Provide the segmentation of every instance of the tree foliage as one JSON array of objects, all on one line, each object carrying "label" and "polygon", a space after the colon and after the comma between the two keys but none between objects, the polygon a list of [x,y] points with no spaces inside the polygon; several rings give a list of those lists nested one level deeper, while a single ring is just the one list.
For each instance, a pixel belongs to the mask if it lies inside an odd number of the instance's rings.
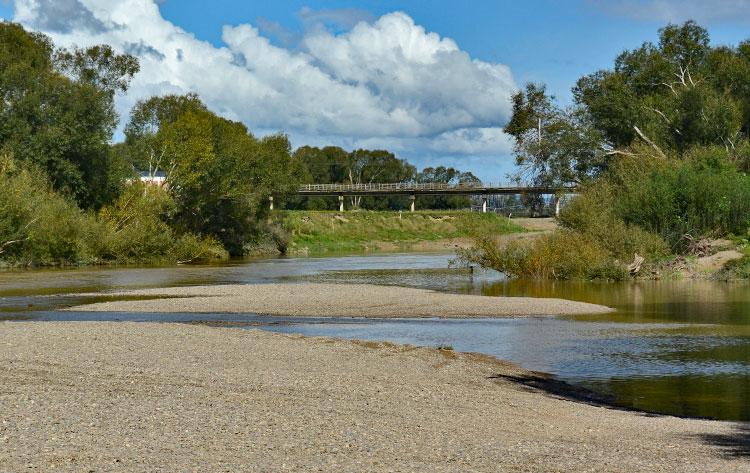
[{"label": "tree foliage", "polygon": [[586,109],[597,129],[601,130],[609,144],[615,148],[628,146],[645,136],[666,153],[683,153],[692,147],[719,144],[728,149],[736,146],[739,139],[750,131],[750,111],[747,98],[750,91],[750,47],[746,41],[737,47],[710,47],[708,31],[689,20],[682,25],[669,25],[659,30],[659,44],[647,42],[637,49],[624,52],[617,57],[612,70],[603,70],[581,78],[574,89],[575,102]]},{"label": "tree foliage", "polygon": [[543,85],[529,83],[524,90],[513,95],[513,115],[505,130],[516,140],[514,149],[519,172],[515,177],[521,181],[529,181],[538,185],[558,187],[585,182],[599,173],[606,165],[608,155],[603,147],[602,136],[592,125],[587,114],[581,109],[563,109],[554,104],[554,97],[548,96]]},{"label": "tree foliage", "polygon": [[708,31],[690,21],[680,25],[668,25],[660,30],[658,43],[647,42],[616,57],[612,68],[598,71],[580,78],[573,90],[576,106],[566,110],[557,106],[542,86],[531,84],[513,97],[513,116],[505,130],[515,138],[517,163],[536,182],[554,185],[569,182],[581,183],[579,193],[564,210],[559,219],[563,229],[528,244],[518,243],[502,249],[485,240],[465,254],[469,259],[521,276],[564,278],[575,277],[594,278],[603,276],[611,278],[638,254],[646,258],[646,264],[655,264],[669,253],[687,253],[693,240],[747,234],[750,227],[750,141],[750,41],[734,46],[711,47]]},{"label": "tree foliage", "polygon": [[36,164],[48,175],[55,189],[70,195],[83,207],[98,207],[115,197],[123,168],[113,161],[109,145],[118,118],[114,108],[114,95],[127,89],[129,81],[138,70],[138,62],[132,56],[115,54],[109,46],[97,46],[86,49],[56,50],[49,38],[41,34],[26,32],[20,25],[3,22],[0,26],[0,151],[14,155],[16,159]]},{"label": "tree foliage", "polygon": [[505,130],[515,138],[516,160],[521,169],[519,177],[549,185],[584,182],[598,175],[609,166],[615,156],[622,156],[630,146],[645,143],[665,156],[679,157],[695,146],[721,145],[730,154],[743,147],[750,129],[750,42],[744,42],[735,47],[711,47],[708,31],[691,20],[681,25],[668,25],[660,30],[658,43],[645,42],[637,49],[625,51],[615,58],[612,69],[600,70],[580,78],[573,90],[576,105],[565,110],[556,105],[553,97],[548,96],[543,85],[529,84],[513,97],[513,115]]},{"label": "tree foliage", "polygon": [[244,244],[263,228],[267,216],[269,196],[291,193],[299,183],[299,173],[292,160],[289,141],[285,135],[273,135],[259,139],[252,135],[243,124],[222,118],[207,109],[195,95],[157,97],[138,103],[126,128],[126,142],[123,154],[128,155],[134,164],[155,172],[160,169],[166,171],[169,190],[177,206],[171,220],[178,230],[217,238],[233,255],[242,253]]},{"label": "tree foliage", "polygon": [[114,203],[103,208],[97,213],[81,210],[76,204],[53,190],[43,172],[29,163],[20,163],[8,156],[0,156],[0,264],[7,266],[68,265],[112,263],[181,262],[224,257],[224,250],[217,242],[190,234],[176,234],[166,222],[166,218],[173,208],[172,200],[163,190],[138,183],[128,186]]},{"label": "tree foliage", "polygon": [[[475,175],[470,172],[463,172],[452,167],[439,166],[437,167],[428,167],[424,169],[416,175],[416,183],[423,183],[463,184],[470,183],[477,184],[482,182]],[[471,200],[469,196],[459,195],[426,195],[419,197],[419,207],[430,209],[461,209],[471,207]]]}]

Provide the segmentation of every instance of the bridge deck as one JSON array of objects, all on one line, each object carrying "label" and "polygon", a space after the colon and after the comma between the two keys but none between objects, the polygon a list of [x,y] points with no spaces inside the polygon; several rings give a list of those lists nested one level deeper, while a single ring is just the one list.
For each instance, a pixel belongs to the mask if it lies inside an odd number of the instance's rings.
[{"label": "bridge deck", "polygon": [[307,184],[301,186],[297,194],[304,196],[333,196],[342,195],[346,196],[361,195],[426,195],[449,194],[465,195],[520,194],[554,194],[560,191],[567,192],[574,192],[576,187],[568,186],[561,188],[557,187],[539,186],[520,184],[478,184],[472,183],[456,184],[434,183],[373,183],[371,184]]}]

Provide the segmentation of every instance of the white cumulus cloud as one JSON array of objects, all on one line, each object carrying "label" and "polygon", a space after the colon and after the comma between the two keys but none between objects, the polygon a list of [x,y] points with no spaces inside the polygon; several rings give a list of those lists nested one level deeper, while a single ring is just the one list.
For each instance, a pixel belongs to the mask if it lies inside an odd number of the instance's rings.
[{"label": "white cumulus cloud", "polygon": [[451,159],[481,156],[506,158],[512,146],[501,128],[510,117],[510,95],[517,89],[510,69],[505,65],[480,61],[459,48],[453,40],[425,30],[404,13],[396,12],[374,19],[356,10],[315,12],[308,10],[301,12],[307,21],[335,21],[346,26],[344,31],[333,31],[324,27],[306,28],[297,47],[279,47],[250,23],[224,27],[221,47],[205,42],[163,18],[155,0],[15,0],[15,21],[51,36],[57,45],[82,47],[103,43],[138,56],[142,66],[127,95],[118,99],[118,108],[124,116],[137,100],[164,93],[198,93],[210,108],[231,119],[240,120],[256,133],[282,131],[289,133],[295,144],[334,144],[350,147],[386,147],[402,155]]}]

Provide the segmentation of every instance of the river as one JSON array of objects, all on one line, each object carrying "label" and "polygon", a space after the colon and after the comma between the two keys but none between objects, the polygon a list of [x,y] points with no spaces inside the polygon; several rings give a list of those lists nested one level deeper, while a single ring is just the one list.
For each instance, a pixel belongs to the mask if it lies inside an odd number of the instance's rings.
[{"label": "river", "polygon": [[[103,268],[66,270],[8,271],[0,273],[0,320],[46,320],[225,321],[251,322],[264,330],[357,339],[378,340],[427,346],[450,346],[457,350],[486,353],[518,364],[528,369],[550,373],[560,379],[608,396],[615,405],[656,413],[730,420],[750,421],[750,284],[697,281],[602,283],[579,283],[507,281],[500,273],[448,269],[450,254],[398,254],[321,258],[283,258],[233,261],[229,264],[156,268]],[[59,308],[102,299],[80,294],[124,289],[234,283],[263,283],[281,281],[360,282],[426,288],[443,291],[500,296],[560,297],[612,306],[618,310],[613,314],[590,316],[463,320],[429,319],[382,320],[260,317],[249,314],[150,314],[58,312]]]}]

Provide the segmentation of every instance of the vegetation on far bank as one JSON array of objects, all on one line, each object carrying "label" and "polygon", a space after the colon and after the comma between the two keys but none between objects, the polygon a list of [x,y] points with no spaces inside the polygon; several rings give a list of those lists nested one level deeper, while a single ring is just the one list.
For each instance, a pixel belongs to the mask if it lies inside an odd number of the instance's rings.
[{"label": "vegetation on far bank", "polygon": [[115,202],[97,212],[81,210],[75,203],[54,192],[44,173],[21,166],[9,157],[0,157],[0,260],[3,266],[74,265],[88,264],[171,263],[226,258],[226,252],[219,242],[209,237],[201,237],[191,233],[176,234],[165,222],[176,206],[170,196],[161,189],[137,183],[127,187]]},{"label": "vegetation on far bank", "polygon": [[[462,258],[521,277],[563,279],[623,279],[631,277],[658,277],[684,259],[705,253],[708,241],[719,238],[747,239],[750,226],[750,150],[750,41],[734,47],[710,47],[708,32],[691,21],[681,25],[670,25],[660,30],[658,45],[649,43],[616,57],[614,68],[582,77],[574,89],[576,105],[566,110],[557,106],[542,86],[530,84],[514,97],[514,113],[507,130],[516,140],[515,154],[522,173],[539,183],[553,186],[574,183],[581,187],[578,194],[560,215],[561,229],[531,242],[513,242],[500,248],[488,239],[480,239],[474,248],[461,253]],[[721,277],[748,277],[748,256],[728,264],[720,273]]]},{"label": "vegetation on far bank", "polygon": [[406,248],[420,241],[432,241],[462,238],[476,238],[482,235],[499,235],[526,231],[506,217],[490,213],[486,214],[464,211],[423,211],[411,212],[373,211],[338,212],[334,211],[282,211],[277,216],[278,222],[285,231],[288,242],[288,253],[317,254],[333,252],[356,252],[371,251],[380,248]]},{"label": "vegetation on far bank", "polygon": [[[303,147],[293,152],[287,136],[280,134],[257,138],[242,124],[217,116],[195,94],[154,97],[138,102],[130,112],[122,143],[110,143],[120,120],[115,109],[115,96],[127,92],[132,78],[140,71],[137,58],[103,45],[82,49],[58,49],[46,35],[26,31],[21,25],[3,21],[0,25],[0,238],[0,266],[18,266],[188,262],[247,254],[257,251],[284,251],[288,245],[284,230],[270,220],[269,197],[273,196],[277,207],[324,209],[338,204],[327,199],[301,199],[292,197],[298,185],[307,182],[446,182],[477,179],[473,176],[448,167],[429,168],[420,172],[388,151]],[[378,201],[358,198],[347,204],[356,208],[403,208],[409,203],[397,198]],[[468,207],[467,198],[431,198],[434,208]],[[148,179],[164,177],[163,185],[143,186],[137,171],[145,171]]]},{"label": "vegetation on far bank", "polygon": [[[298,166],[300,183],[304,184],[313,183],[361,184],[378,183],[478,183],[479,179],[471,173],[444,166],[428,167],[420,171],[405,160],[397,158],[393,153],[383,150],[368,150],[360,149],[349,152],[339,147],[330,146],[321,148],[304,146],[297,149],[293,154],[294,163]],[[401,210],[408,209],[410,204],[409,196],[391,195],[393,196],[351,196],[346,198],[346,208],[374,210]],[[427,209],[465,209],[471,206],[470,197],[463,195],[419,195],[419,207]],[[335,210],[339,208],[338,197],[291,197],[286,200],[285,205],[286,209],[305,210]]]},{"label": "vegetation on far bank", "polygon": [[[296,252],[364,251],[385,243],[397,250],[418,241],[476,237],[477,246],[461,253],[462,258],[521,277],[565,279],[619,279],[657,275],[706,250],[706,240],[731,238],[743,254],[720,271],[719,278],[749,277],[748,246],[750,219],[750,40],[735,46],[711,46],[707,31],[693,22],[661,28],[658,45],[649,43],[616,57],[613,68],[582,77],[574,88],[575,106],[563,108],[540,85],[530,84],[513,96],[513,115],[505,130],[514,138],[519,179],[557,189],[576,183],[580,191],[559,217],[560,230],[498,247],[495,236],[522,230],[500,216],[447,211],[470,206],[468,198],[459,196],[420,196],[420,205],[446,211],[403,213],[367,211],[336,213],[337,198],[295,198],[294,191],[300,183],[476,182],[475,175],[446,167],[418,169],[388,151],[303,147],[293,151],[285,134],[256,137],[242,124],[218,116],[195,95],[153,97],[136,103],[124,128],[125,142],[110,144],[119,120],[114,105],[116,95],[125,92],[139,68],[137,59],[104,45],[70,50],[56,48],[46,36],[25,31],[19,24],[0,23],[0,266],[13,266],[191,262],[263,251]],[[403,195],[388,198],[352,197],[346,207],[355,209],[398,210],[409,206]],[[165,178],[163,186],[141,185],[137,170]],[[526,195],[519,201],[530,208],[544,204],[540,198]],[[308,210],[269,212],[270,196],[278,209]]]}]

